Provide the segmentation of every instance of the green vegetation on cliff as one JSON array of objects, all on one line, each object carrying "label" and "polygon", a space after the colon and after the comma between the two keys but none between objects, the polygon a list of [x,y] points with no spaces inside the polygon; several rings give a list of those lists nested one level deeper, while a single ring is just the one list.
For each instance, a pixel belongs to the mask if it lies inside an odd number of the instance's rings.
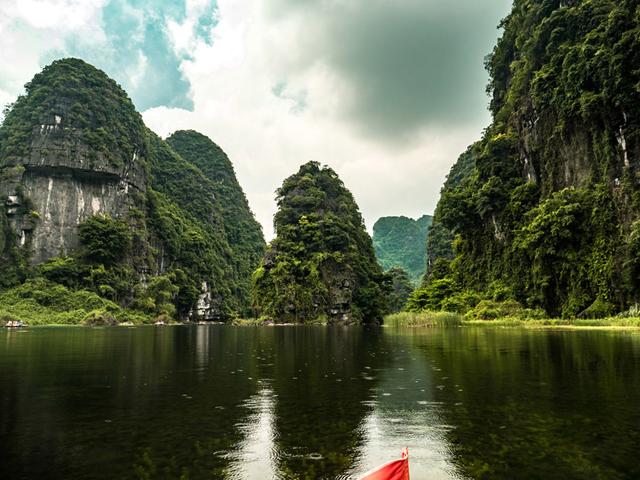
[{"label": "green vegetation on cliff", "polygon": [[[60,323],[109,323],[133,318],[139,321],[197,318],[228,319],[250,311],[249,284],[265,244],[260,230],[251,213],[228,158],[209,139],[195,132],[181,132],[172,137],[187,159],[146,128],[125,92],[102,72],[78,59],[63,59],[50,64],[26,86],[26,94],[8,109],[0,134],[0,263],[5,274],[1,281],[0,310],[31,323],[55,322]],[[57,315],[68,307],[66,297],[92,300],[87,303],[75,302],[74,313],[63,318]],[[57,294],[49,298],[41,292],[52,288]],[[32,315],[19,305],[33,306]]]},{"label": "green vegetation on cliff", "polygon": [[382,217],[373,226],[373,240],[375,252],[379,262],[385,271],[395,267],[399,267],[407,272],[414,285],[419,283],[424,273],[427,252],[426,247],[426,240],[433,218],[427,214],[416,220],[402,216],[398,217]]},{"label": "green vegetation on cliff", "polygon": [[115,165],[123,166],[123,158],[129,159],[144,150],[143,122],[141,117],[136,111],[131,100],[115,81],[106,76],[103,72],[78,59],[69,58],[55,61],[25,85],[25,93],[6,109],[6,114],[0,132],[0,165],[12,163],[30,154],[33,129],[41,129],[43,125],[56,125],[64,129],[75,129],[90,148],[90,155],[94,157],[98,154],[105,156]]},{"label": "green vegetation on cliff", "polygon": [[232,252],[227,239],[220,205],[216,200],[216,186],[194,165],[188,162],[175,152],[169,145],[154,134],[149,131],[150,143],[151,183],[150,208],[152,230],[165,248],[166,259],[169,267],[185,269],[191,279],[190,284],[199,293],[204,282],[210,290],[218,311],[215,315],[225,319],[239,311],[240,302],[248,302],[248,299],[241,299],[231,294],[235,289],[232,262]]},{"label": "green vegetation on cliff", "polygon": [[472,146],[454,167],[437,208],[430,243],[436,242],[436,228],[452,237],[452,253],[439,253],[432,263],[426,286],[414,295],[414,305],[439,309],[455,303],[461,311],[484,299],[516,302],[523,308],[542,308],[550,316],[594,318],[625,310],[637,302],[640,285],[640,190],[638,163],[640,156],[640,69],[640,7],[636,1],[593,0],[589,1],[515,0],[511,14],[503,21],[504,33],[486,64],[490,74],[491,109],[494,120],[481,141]]},{"label": "green vegetation on cliff", "polygon": [[411,281],[405,270],[395,267],[387,271],[386,274],[391,285],[391,290],[389,294],[388,305],[389,312],[399,312],[404,309],[407,302],[414,289]]},{"label": "green vegetation on cliff", "polygon": [[234,296],[240,300],[244,315],[249,313],[249,304],[251,285],[251,276],[263,255],[266,247],[261,227],[252,213],[245,195],[238,182],[231,162],[223,150],[207,137],[197,132],[191,131],[177,131],[167,138],[167,143],[184,159],[199,168],[214,185],[216,204],[219,205],[224,223],[227,240],[231,249],[231,258],[235,274],[235,287]]},{"label": "green vegetation on cliff", "polygon": [[42,278],[35,278],[9,290],[0,291],[0,327],[9,321],[26,323],[32,325],[113,325],[117,323],[128,322],[138,324],[152,321],[154,317],[137,310],[121,308],[118,304],[103,297],[92,291],[84,289],[72,289],[58,283],[49,281]]},{"label": "green vegetation on cliff", "polygon": [[274,220],[276,237],[269,246],[261,265],[254,274],[254,303],[260,315],[280,320],[304,322],[318,320],[344,323],[359,322],[372,323],[381,321],[386,308],[386,285],[385,278],[376,260],[371,239],[365,229],[363,220],[353,197],[332,169],[310,161],[301,167],[297,173],[286,179],[277,193],[278,210]]},{"label": "green vegetation on cliff", "polygon": [[[445,226],[441,220],[446,203],[443,199],[455,192],[462,191],[458,188],[463,182],[467,182],[469,177],[473,174],[475,167],[475,161],[472,150],[469,149],[461,155],[451,169],[446,179],[441,192],[441,199],[437,205],[427,237],[427,261],[426,270],[427,276],[431,274],[433,270],[438,268],[436,264],[442,265],[454,258],[453,247],[454,234],[450,229]],[[426,276],[423,280],[427,280]]]}]

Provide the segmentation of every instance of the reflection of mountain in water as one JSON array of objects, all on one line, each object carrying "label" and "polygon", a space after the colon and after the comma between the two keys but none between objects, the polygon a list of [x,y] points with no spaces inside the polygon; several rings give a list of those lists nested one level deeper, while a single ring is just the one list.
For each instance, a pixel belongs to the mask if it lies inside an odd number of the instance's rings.
[{"label": "reflection of mountain in water", "polygon": [[631,334],[458,328],[454,329],[372,330],[353,328],[199,326],[195,327],[80,329],[34,329],[27,332],[0,331],[0,479],[58,478],[128,479],[178,479],[346,478],[395,458],[405,446],[409,446],[412,480],[469,478],[622,479],[640,478],[636,456],[640,446],[640,336]]},{"label": "reflection of mountain in water", "polygon": [[119,329],[100,330],[78,329],[34,330],[7,340],[9,353],[0,357],[2,404],[0,411],[0,428],[4,461],[0,463],[0,478],[90,478],[94,479],[137,478],[220,478],[232,462],[226,455],[242,440],[243,433],[236,427],[250,412],[242,402],[257,392],[256,383],[230,373],[246,365],[241,352],[228,338],[232,330],[212,329],[207,334],[208,367],[203,364],[201,331],[187,328],[143,329]]},{"label": "reflection of mountain in water", "polygon": [[0,427],[4,460],[0,465],[0,478],[135,478],[164,479],[187,478],[335,478],[350,472],[362,451],[365,438],[363,422],[372,409],[370,403],[376,382],[364,377],[362,365],[380,368],[386,356],[376,355],[380,334],[362,329],[294,328],[240,328],[204,326],[199,327],[33,330],[25,333],[9,332],[0,337],[4,349],[0,356],[1,390]]},{"label": "reflection of mountain in water", "polygon": [[379,330],[336,328],[296,328],[280,330],[277,342],[277,356],[273,384],[277,398],[274,411],[275,457],[278,468],[278,478],[339,478],[349,475],[363,450],[366,437],[364,426],[365,419],[372,409],[371,402],[376,381],[368,377],[363,366],[368,365],[374,369],[381,368],[388,360],[387,355],[379,354],[381,338]]}]

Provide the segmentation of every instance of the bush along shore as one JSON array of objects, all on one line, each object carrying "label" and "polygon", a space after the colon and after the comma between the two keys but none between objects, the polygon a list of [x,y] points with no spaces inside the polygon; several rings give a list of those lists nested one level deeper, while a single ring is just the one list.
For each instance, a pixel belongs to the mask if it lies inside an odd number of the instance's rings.
[{"label": "bush along shore", "polygon": [[14,288],[0,292],[0,326],[15,325],[86,325],[95,326],[123,324],[140,324],[151,323],[164,320],[139,310],[121,308],[115,303],[87,290],[72,290],[62,285],[51,282],[44,279],[34,279]]},{"label": "bush along shore", "polygon": [[455,312],[426,310],[418,311],[405,311],[388,315],[385,318],[384,325],[394,327],[447,327],[470,326],[547,328],[640,328],[640,307],[636,306],[615,316],[608,316],[600,318],[549,318],[541,311],[522,308],[517,302],[509,301],[502,302],[490,301],[482,301],[474,308],[464,314]]},{"label": "bush along shore", "polygon": [[[88,290],[74,290],[42,278],[36,278],[14,288],[0,292],[0,326],[24,326],[71,325],[100,326],[160,324],[178,323],[170,316],[134,308],[125,308]],[[549,318],[542,311],[522,308],[517,302],[484,300],[465,313],[432,310],[406,311],[389,314],[384,319],[383,325],[390,327],[459,327],[470,326],[552,328],[640,328],[640,307],[636,306],[618,315],[599,318],[571,318],[567,319]],[[259,318],[234,318],[228,323],[237,326],[327,325],[331,323],[327,317],[319,317],[306,322],[289,323],[285,321],[263,316]]]}]

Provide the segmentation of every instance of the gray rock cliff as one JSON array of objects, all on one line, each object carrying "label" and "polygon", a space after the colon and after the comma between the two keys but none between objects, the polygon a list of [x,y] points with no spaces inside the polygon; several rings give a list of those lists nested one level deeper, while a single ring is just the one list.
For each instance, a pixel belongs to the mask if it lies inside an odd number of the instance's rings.
[{"label": "gray rock cliff", "polygon": [[3,169],[8,178],[2,185],[9,225],[20,245],[31,250],[30,261],[36,265],[56,256],[66,255],[78,247],[77,226],[91,215],[106,214],[116,218],[124,217],[131,207],[137,206],[135,192],[145,193],[146,179],[137,151],[131,158],[123,158],[123,153],[111,152],[121,157],[121,164],[116,164],[100,152],[95,152],[84,140],[78,128],[65,125],[66,107],[60,107],[57,114],[49,115],[32,127],[30,144],[26,156],[12,159]]}]

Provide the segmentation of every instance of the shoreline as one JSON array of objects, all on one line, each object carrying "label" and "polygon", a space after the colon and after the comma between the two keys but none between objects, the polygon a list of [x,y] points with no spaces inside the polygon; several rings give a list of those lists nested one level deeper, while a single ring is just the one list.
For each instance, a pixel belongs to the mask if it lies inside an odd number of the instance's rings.
[{"label": "shoreline", "polygon": [[[387,329],[404,328],[413,329],[468,328],[478,327],[484,328],[544,330],[623,331],[640,331],[640,319],[634,317],[633,324],[626,323],[626,319],[612,319],[578,320],[578,323],[574,323],[570,320],[561,320],[557,319],[543,320],[502,319],[490,320],[462,320],[457,323],[441,323],[428,320],[407,324],[396,323],[392,318],[378,327]],[[110,325],[61,324],[57,323],[45,324],[40,323],[32,325],[27,324],[13,327],[0,326],[0,331],[22,331],[30,329],[55,328],[121,328],[195,326],[222,326],[245,327],[299,327],[303,326],[330,327],[335,325],[312,323],[266,323],[262,324],[250,321],[232,321],[227,323],[219,322],[177,322],[160,325],[123,323]]]},{"label": "shoreline", "polygon": [[576,330],[640,330],[640,317],[612,317],[597,319],[551,319],[507,317],[486,320],[470,319],[460,314],[448,312],[424,312],[416,313],[402,312],[386,316],[384,325],[388,327],[393,326],[399,327],[420,328],[451,327],[481,327],[541,329]]}]

